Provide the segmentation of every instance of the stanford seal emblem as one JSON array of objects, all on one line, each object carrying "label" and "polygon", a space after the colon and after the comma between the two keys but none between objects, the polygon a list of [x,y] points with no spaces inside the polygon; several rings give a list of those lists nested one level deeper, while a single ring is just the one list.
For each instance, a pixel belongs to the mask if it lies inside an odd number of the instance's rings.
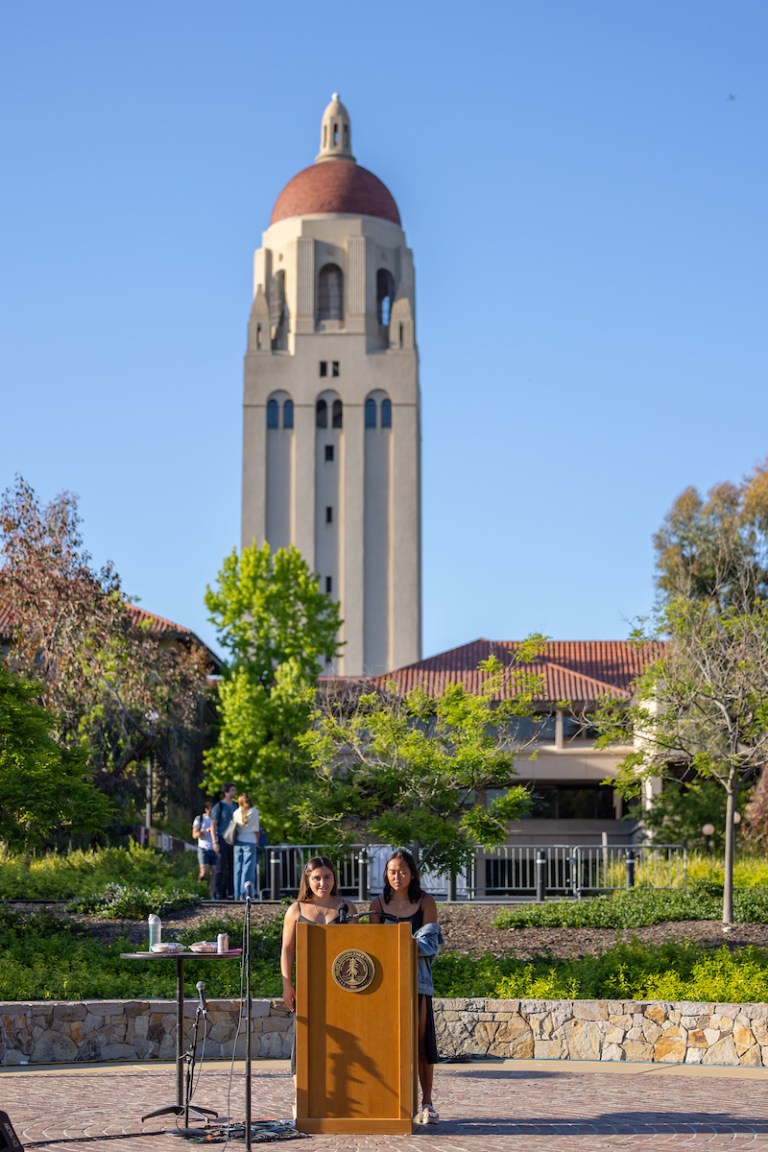
[{"label": "stanford seal emblem", "polygon": [[332,975],[335,982],[342,989],[353,992],[359,992],[368,988],[374,979],[375,973],[375,964],[373,959],[362,950],[351,949],[340,953],[334,960],[332,966]]}]

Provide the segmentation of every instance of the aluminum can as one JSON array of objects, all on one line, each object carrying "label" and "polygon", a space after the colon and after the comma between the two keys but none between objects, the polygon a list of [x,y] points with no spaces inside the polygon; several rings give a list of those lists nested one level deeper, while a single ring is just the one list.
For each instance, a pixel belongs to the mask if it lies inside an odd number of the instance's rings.
[{"label": "aluminum can", "polygon": [[217,951],[220,953],[227,952],[229,948],[228,934],[222,933],[217,935]]}]

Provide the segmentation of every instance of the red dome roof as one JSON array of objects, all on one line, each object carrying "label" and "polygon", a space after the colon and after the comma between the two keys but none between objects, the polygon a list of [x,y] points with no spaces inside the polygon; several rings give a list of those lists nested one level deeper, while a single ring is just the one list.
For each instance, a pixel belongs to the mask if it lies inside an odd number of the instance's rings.
[{"label": "red dome roof", "polygon": [[287,218],[323,213],[339,213],[379,217],[399,226],[401,222],[397,206],[389,190],[375,175],[352,160],[341,159],[317,163],[301,171],[289,181],[278,197],[272,213],[271,224]]}]

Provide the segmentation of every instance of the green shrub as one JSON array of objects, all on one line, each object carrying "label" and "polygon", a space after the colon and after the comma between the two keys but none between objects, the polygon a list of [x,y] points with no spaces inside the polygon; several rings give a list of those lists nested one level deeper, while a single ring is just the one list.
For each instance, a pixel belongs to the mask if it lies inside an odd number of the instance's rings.
[{"label": "green shrub", "polygon": [[555,966],[550,958],[514,962],[512,970],[501,976],[494,991],[496,997],[504,999],[546,999],[681,1000],[731,1002],[762,1002],[768,997],[768,952],[751,946],[731,955],[725,945],[713,951],[691,942],[671,942],[652,946],[633,938],[617,944],[600,955],[558,962]]},{"label": "green shrub", "polygon": [[[141,999],[174,999],[176,966],[170,962],[134,961],[121,959],[121,953],[145,950],[124,939],[104,944],[93,938],[89,930],[74,922],[43,912],[24,913],[0,907],[0,937],[3,941],[3,963],[0,969],[0,1000]],[[252,994],[256,997],[276,997],[281,993],[279,962],[281,925],[279,921],[252,932]],[[232,998],[240,995],[241,973],[237,960],[214,962],[187,958],[184,966],[190,980],[204,979],[209,998]],[[200,929],[163,935],[188,945],[198,939],[214,939],[220,930],[228,932],[231,946],[236,949],[241,943],[242,924],[228,918],[213,918]]]},{"label": "green shrub", "polygon": [[78,850],[65,854],[48,853],[40,855],[15,853],[0,847],[0,900],[64,900],[103,892],[111,884],[126,884],[144,888],[175,887],[188,889],[190,895],[196,892],[197,859],[194,853],[164,853],[132,843],[126,848],[113,847],[91,850]]},{"label": "green shrub", "polygon": [[130,884],[109,884],[104,891],[74,898],[66,906],[68,911],[93,914],[108,919],[144,919],[152,913],[162,916],[174,910],[190,906],[199,902],[199,895],[190,895],[189,891],[175,888],[144,888]]},{"label": "green shrub", "polygon": [[[548,901],[542,904],[526,904],[500,909],[494,918],[495,927],[507,928],[543,926],[556,927],[589,927],[624,930],[665,922],[691,920],[720,920],[722,915],[722,886],[709,882],[700,882],[688,891],[636,889],[579,900]],[[768,889],[755,886],[734,890],[734,920],[738,923],[765,922],[768,918]]]}]

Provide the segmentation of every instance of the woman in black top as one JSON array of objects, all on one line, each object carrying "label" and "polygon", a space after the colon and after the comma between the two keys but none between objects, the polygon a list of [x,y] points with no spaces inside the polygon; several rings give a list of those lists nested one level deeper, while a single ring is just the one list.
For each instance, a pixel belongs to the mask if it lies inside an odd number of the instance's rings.
[{"label": "woman in black top", "polygon": [[[427,924],[437,924],[437,908],[434,898],[422,889],[417,865],[411,853],[403,849],[399,849],[390,856],[385,864],[382,895],[373,899],[370,910],[372,923],[382,922],[377,913],[385,912],[401,921],[410,921],[414,935]],[[419,959],[419,1033],[418,1070],[422,1096],[422,1108],[417,1120],[423,1124],[436,1123],[439,1118],[432,1101],[433,1067],[438,1060],[431,992],[432,988],[428,965]]]}]

